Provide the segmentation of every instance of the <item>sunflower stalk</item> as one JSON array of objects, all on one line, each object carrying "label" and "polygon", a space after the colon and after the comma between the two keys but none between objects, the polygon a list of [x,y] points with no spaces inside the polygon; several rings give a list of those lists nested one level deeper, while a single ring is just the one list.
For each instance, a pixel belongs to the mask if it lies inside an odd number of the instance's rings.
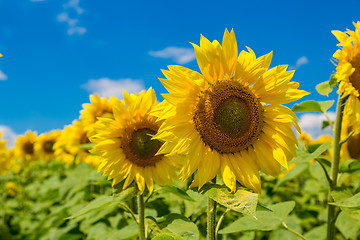
[{"label": "sunflower stalk", "polygon": [[[207,209],[207,240],[215,240],[217,239],[216,234],[216,209],[217,205],[216,201],[215,201],[209,197],[208,196]],[[210,182],[215,183],[216,183],[216,177]]]},{"label": "sunflower stalk", "polygon": [[144,199],[142,194],[141,194],[139,195],[138,196],[138,219],[139,235],[139,239],[141,240],[145,240],[145,223],[144,219],[145,215],[145,204]]},{"label": "sunflower stalk", "polygon": [[339,95],[337,109],[334,137],[333,154],[330,173],[330,180],[329,184],[330,186],[328,194],[328,208],[327,231],[327,240],[331,240],[335,239],[336,206],[331,204],[331,203],[335,202],[334,201],[331,195],[331,192],[336,189],[340,158],[341,138],[341,126],[345,104],[347,99],[341,96],[343,95]]}]

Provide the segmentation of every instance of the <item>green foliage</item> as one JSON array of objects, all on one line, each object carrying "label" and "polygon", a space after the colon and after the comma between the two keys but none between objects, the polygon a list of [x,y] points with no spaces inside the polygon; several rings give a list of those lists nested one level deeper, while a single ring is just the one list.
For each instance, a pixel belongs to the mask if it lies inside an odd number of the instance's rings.
[{"label": "green foliage", "polygon": [[292,109],[292,111],[297,112],[303,112],[314,111],[324,113],[334,104],[334,100],[331,100],[327,101],[320,102],[314,101],[307,101],[297,104],[294,105]]},{"label": "green foliage", "polygon": [[[278,178],[262,175],[262,191],[260,195],[247,190],[239,186],[237,193],[232,193],[219,180],[217,184],[206,183],[200,190],[187,188],[187,182],[173,186],[156,187],[151,195],[145,190],[146,207],[145,212],[146,227],[148,239],[206,239],[206,214],[207,196],[217,201],[217,220],[224,217],[219,227],[219,240],[301,239],[297,234],[301,234],[308,239],[326,239],[327,194],[328,184],[324,170],[329,171],[329,162],[325,156],[329,153],[330,143],[305,146],[300,142],[296,157],[289,162],[292,168]],[[136,196],[139,192],[134,183],[123,191],[123,181],[113,188],[108,180],[85,163],[73,167],[58,163],[49,163],[36,162],[23,169],[19,175],[9,174],[0,177],[0,239],[28,239],[32,240],[43,239],[88,239],[92,240],[113,239],[136,239],[138,235]],[[360,220],[360,162],[356,160],[349,160],[340,164],[339,188],[332,192],[335,204],[341,211],[336,221],[337,239],[358,239],[360,232],[358,224]],[[5,184],[11,180],[18,186],[17,195],[13,197],[7,194]]]},{"label": "green foliage", "polygon": [[326,96],[328,96],[332,91],[334,86],[336,86],[337,82],[337,80],[333,74],[330,79],[330,80],[320,83],[316,86],[316,90],[317,90],[319,94]]},{"label": "green foliage", "polygon": [[258,200],[258,194],[247,191],[243,189],[238,189],[233,195],[228,189],[225,185],[221,186],[216,184],[207,183],[200,189],[200,193],[205,195],[209,197],[220,204],[235,211],[255,217],[255,212]]}]

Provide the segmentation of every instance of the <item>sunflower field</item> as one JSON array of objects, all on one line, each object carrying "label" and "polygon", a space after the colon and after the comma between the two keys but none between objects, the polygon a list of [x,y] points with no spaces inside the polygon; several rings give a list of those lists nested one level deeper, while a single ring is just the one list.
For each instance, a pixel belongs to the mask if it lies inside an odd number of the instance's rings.
[{"label": "sunflower field", "polygon": [[[154,89],[135,93],[124,92],[124,98],[90,96],[90,103],[83,103],[79,118],[62,129],[40,134],[30,131],[18,137],[14,148],[6,149],[6,141],[0,140],[0,239],[58,240],[97,239],[152,239],[156,240],[171,239],[247,240],[258,239],[307,239],[311,240],[332,239],[360,239],[360,31],[360,22],[356,22],[354,31],[332,31],[339,42],[339,48],[333,55],[336,69],[330,79],[317,85],[317,93],[325,96],[337,90],[338,100],[298,102],[308,92],[301,90],[300,84],[292,80],[294,73],[286,64],[270,68],[273,52],[258,57],[252,49],[238,50],[234,31],[225,30],[222,41],[210,41],[202,35],[199,45],[193,44],[200,73],[179,65],[169,65],[160,80],[168,92],[162,94],[164,101],[158,102]],[[333,134],[312,139],[308,133],[301,131],[296,113],[314,111],[324,114],[323,128],[330,128]],[[327,112],[335,104],[337,108],[335,121],[330,120]]]}]

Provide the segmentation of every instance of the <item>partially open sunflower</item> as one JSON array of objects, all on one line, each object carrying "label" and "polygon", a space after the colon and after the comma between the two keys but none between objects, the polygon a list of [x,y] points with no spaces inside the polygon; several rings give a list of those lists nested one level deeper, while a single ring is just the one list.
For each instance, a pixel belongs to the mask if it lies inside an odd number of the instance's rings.
[{"label": "partially open sunflower", "polygon": [[338,60],[338,64],[336,68],[337,71],[335,75],[339,83],[338,93],[343,94],[342,97],[348,97],[348,99],[345,108],[345,112],[349,118],[349,124],[354,127],[354,130],[358,133],[360,133],[360,64],[360,22],[358,21],[357,23],[353,23],[355,27],[355,32],[348,29],[345,33],[340,31],[334,30],[332,32],[339,41],[340,43],[337,45],[342,48],[338,50],[334,53],[333,57]]},{"label": "partially open sunflower", "polygon": [[249,48],[239,54],[234,32],[225,30],[222,45],[216,40],[211,42],[201,35],[200,46],[193,44],[197,61],[202,74],[181,66],[168,66],[169,70],[163,70],[166,79],[159,79],[170,93],[162,95],[171,106],[161,106],[167,111],[161,114],[165,120],[154,138],[165,141],[158,153],[167,156],[182,154],[186,156],[179,174],[182,180],[188,179],[195,171],[196,173],[192,186],[200,187],[216,176],[219,170],[224,182],[232,191],[236,191],[236,181],[257,192],[261,191],[259,169],[266,173],[274,176],[280,173],[281,166],[287,168],[287,163],[295,154],[297,139],[292,129],[292,124],[300,131],[295,114],[288,108],[282,105],[299,99],[309,93],[297,89],[300,84],[290,81],[295,71],[286,71],[287,66],[281,65],[268,70],[272,57],[272,53],[256,58],[255,53]]}]

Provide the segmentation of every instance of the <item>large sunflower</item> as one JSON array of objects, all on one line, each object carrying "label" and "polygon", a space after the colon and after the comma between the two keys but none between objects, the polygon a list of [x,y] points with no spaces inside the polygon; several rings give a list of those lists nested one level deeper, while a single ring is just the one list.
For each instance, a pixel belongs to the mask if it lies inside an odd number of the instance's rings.
[{"label": "large sunflower", "polygon": [[37,139],[37,133],[35,132],[27,131],[24,136],[19,136],[16,141],[15,150],[15,157],[23,162],[25,165],[33,161],[37,160],[37,153],[34,148],[34,145]]},{"label": "large sunflower", "polygon": [[112,108],[109,101],[105,98],[101,98],[97,95],[96,94],[94,95],[90,95],[90,103],[83,104],[83,110],[81,110],[80,120],[83,124],[88,133],[89,137],[95,134],[94,129],[93,131],[94,125],[94,124],[97,120],[98,116],[99,117],[113,118]]},{"label": "large sunflower", "polygon": [[335,75],[338,81],[340,82],[338,92],[339,94],[343,94],[342,97],[346,97],[349,96],[345,109],[345,113],[350,117],[350,125],[354,126],[354,130],[358,133],[360,133],[360,94],[359,96],[360,90],[360,22],[358,21],[357,23],[353,23],[355,27],[355,32],[348,29],[345,33],[343,32],[334,30],[332,32],[340,42],[338,45],[342,49],[338,49],[332,56],[338,60],[338,64],[336,68],[337,71]]},{"label": "large sunflower", "polygon": [[172,179],[176,177],[175,172],[176,165],[174,158],[161,155],[155,155],[163,143],[157,140],[151,140],[151,136],[157,133],[159,126],[155,117],[148,114],[157,104],[155,93],[151,88],[146,92],[142,92],[138,95],[134,94],[129,95],[124,90],[124,101],[121,101],[114,97],[110,98],[115,119],[104,118],[100,118],[95,126],[97,134],[89,139],[96,144],[91,152],[101,155],[101,162],[97,171],[103,171],[103,175],[109,175],[109,179],[113,179],[113,185],[125,180],[123,187],[124,189],[135,180],[140,192],[144,192],[146,186],[152,193],[154,180],[158,185],[172,184]]},{"label": "large sunflower", "polygon": [[159,79],[170,93],[162,95],[173,106],[165,121],[161,126],[155,139],[161,139],[165,141],[158,154],[172,155],[180,153],[186,155],[179,177],[183,180],[189,178],[197,170],[192,186],[200,187],[215,177],[220,170],[223,181],[232,191],[236,191],[236,181],[257,192],[261,191],[259,169],[266,173],[274,176],[280,173],[281,166],[287,168],[287,161],[294,156],[297,139],[292,129],[292,124],[300,131],[295,114],[288,108],[282,105],[299,99],[308,93],[297,89],[300,84],[290,81],[295,71],[286,71],[287,66],[281,65],[268,70],[272,57],[272,53],[257,58],[251,49],[247,48],[249,52],[243,51],[238,55],[238,50],[234,32],[225,30],[222,45],[216,40],[211,42],[201,35],[200,46],[193,44],[197,61],[202,74],[180,66],[168,66],[169,70],[163,70],[166,79]]}]

